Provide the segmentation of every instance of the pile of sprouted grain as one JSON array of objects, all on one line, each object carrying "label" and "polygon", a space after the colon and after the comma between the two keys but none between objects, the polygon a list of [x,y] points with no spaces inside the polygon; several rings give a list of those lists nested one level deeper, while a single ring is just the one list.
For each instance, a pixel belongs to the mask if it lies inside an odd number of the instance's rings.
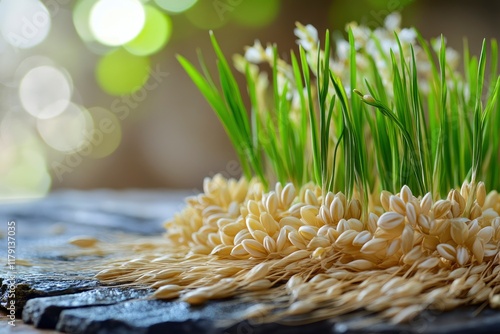
[{"label": "pile of sprouted grain", "polygon": [[[235,67],[245,75],[251,108],[249,112],[226,59],[212,34],[212,40],[218,59],[219,84],[215,82],[201,59],[201,73],[183,57],[179,60],[218,115],[235,147],[245,175],[241,180],[228,180],[219,175],[205,180],[202,194],[187,199],[187,207],[166,224],[167,240],[164,245],[141,249],[136,259],[117,261],[96,276],[104,282],[144,285],[156,288],[154,297],[162,299],[178,298],[194,305],[213,299],[234,297],[259,303],[246,311],[242,317],[277,321],[304,314],[300,321],[314,321],[364,309],[397,323],[410,320],[425,309],[449,310],[465,304],[486,304],[500,308],[500,195],[493,189],[500,189],[500,178],[494,167],[499,163],[500,112],[497,43],[491,42],[489,68],[487,72],[485,42],[478,57],[472,57],[465,46],[463,74],[458,71],[459,53],[446,47],[444,38],[428,43],[413,29],[399,29],[399,14],[388,15],[384,27],[373,30],[354,24],[348,25],[348,39],[337,38],[335,53],[330,52],[330,33],[326,33],[324,49],[320,48],[317,31],[311,26],[296,25],[300,56],[290,53],[290,64],[279,58],[276,45],[263,46],[258,41],[241,56],[234,56]],[[271,65],[271,79],[257,67],[261,62]]]}]

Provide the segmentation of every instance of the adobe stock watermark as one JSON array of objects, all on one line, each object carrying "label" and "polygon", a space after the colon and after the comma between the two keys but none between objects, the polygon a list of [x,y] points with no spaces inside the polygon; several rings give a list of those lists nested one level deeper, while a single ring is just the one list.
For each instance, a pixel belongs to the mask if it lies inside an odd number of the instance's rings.
[{"label": "adobe stock watermark", "polygon": [[[105,135],[115,132],[117,128],[112,119],[104,117],[97,123],[91,131],[87,131],[82,134],[86,140],[87,145],[76,153],[66,155],[62,161],[53,161],[50,167],[52,174],[56,176],[59,182],[63,181],[65,175],[73,172],[83,161],[85,157],[90,155],[96,147],[100,146],[103,142]],[[129,116],[131,111],[137,108],[141,102],[145,100],[150,92],[158,88],[163,81],[169,74],[168,72],[163,72],[157,64],[155,69],[150,71],[150,78],[147,83],[142,86],[139,90],[129,95],[120,97],[112,101],[109,109],[121,122]]]},{"label": "adobe stock watermark", "polygon": [[225,20],[226,16],[226,13],[234,11],[235,8],[240,5],[243,1],[244,0],[214,0],[212,4],[218,16],[221,21]]},{"label": "adobe stock watermark", "polygon": [[15,25],[17,27],[12,31],[4,32],[4,38],[13,46],[17,49],[21,49],[29,47],[37,43],[36,40],[41,38],[41,35],[46,35],[49,31],[51,22],[50,17],[55,17],[60,11],[62,6],[71,2],[71,0],[48,0],[38,4],[38,8],[20,17],[17,17],[18,20]]},{"label": "adobe stock watermark", "polygon": [[384,25],[385,17],[392,13],[396,11],[401,11],[408,2],[409,1],[395,0],[389,0],[386,4],[386,9],[371,10],[369,14],[369,20],[365,15],[360,21],[360,25],[366,26],[372,30],[376,28]]},{"label": "adobe stock watermark", "polygon": [[7,312],[8,325],[13,327],[16,326],[16,313],[17,309],[16,300],[17,275],[16,264],[16,221],[7,221],[7,249],[6,268],[7,272],[3,283],[6,288],[5,294],[7,302],[4,306]]}]

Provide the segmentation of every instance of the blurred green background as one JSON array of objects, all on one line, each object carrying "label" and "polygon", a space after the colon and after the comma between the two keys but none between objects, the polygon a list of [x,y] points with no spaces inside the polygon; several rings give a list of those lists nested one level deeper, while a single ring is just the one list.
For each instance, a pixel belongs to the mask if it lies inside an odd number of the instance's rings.
[{"label": "blurred green background", "polygon": [[463,37],[467,36],[470,47],[478,53],[482,38],[498,38],[500,34],[500,1],[390,0],[358,0],[354,1],[324,0],[312,1],[290,0],[0,0],[0,200],[43,196],[54,188],[198,188],[205,176],[220,172],[237,178],[239,171],[234,153],[217,119],[175,59],[177,53],[195,62],[197,49],[202,49],[210,68],[215,69],[208,33],[212,28],[227,55],[244,52],[244,47],[259,39],[263,44],[276,42],[285,59],[288,51],[296,48],[294,32],[295,21],[316,26],[321,36],[326,28],[342,32],[346,23],[356,21],[374,28],[383,24],[384,17],[392,11],[401,11],[404,26],[416,26],[427,39],[445,34],[449,45],[461,52]]}]

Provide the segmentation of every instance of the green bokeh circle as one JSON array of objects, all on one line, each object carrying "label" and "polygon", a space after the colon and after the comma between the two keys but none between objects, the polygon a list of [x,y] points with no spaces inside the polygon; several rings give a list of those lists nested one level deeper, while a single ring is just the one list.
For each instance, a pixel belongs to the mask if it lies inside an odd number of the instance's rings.
[{"label": "green bokeh circle", "polygon": [[257,0],[249,1],[245,0],[235,7],[231,14],[232,17],[238,24],[249,27],[263,27],[268,25],[275,20],[279,13],[281,0]]},{"label": "green bokeh circle", "polygon": [[145,84],[149,76],[150,68],[150,58],[133,55],[123,49],[118,49],[102,57],[97,65],[96,74],[97,80],[101,88],[110,95],[123,95],[130,94],[138,90]]},{"label": "green bokeh circle", "polygon": [[144,27],[137,37],[136,37],[131,41],[124,45],[124,48],[131,53],[135,55],[143,56],[152,54],[160,50],[167,43],[170,38],[172,30],[171,18],[164,14],[152,6],[147,5],[144,6],[146,15],[145,23]]}]

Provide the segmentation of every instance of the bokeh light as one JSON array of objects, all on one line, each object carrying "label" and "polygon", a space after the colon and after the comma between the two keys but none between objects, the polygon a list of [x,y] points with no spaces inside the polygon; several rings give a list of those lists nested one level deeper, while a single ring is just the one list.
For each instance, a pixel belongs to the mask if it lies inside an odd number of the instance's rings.
[{"label": "bokeh light", "polygon": [[71,85],[66,74],[57,68],[50,66],[39,66],[28,71],[21,81],[19,88],[19,95],[22,105],[27,112],[36,117],[41,119],[45,119],[53,117],[63,112],[69,105],[72,93]]},{"label": "bokeh light", "polygon": [[[40,55],[34,55],[20,60],[20,62],[17,67],[13,69],[14,73],[13,83],[17,87],[19,86],[21,81],[25,77],[28,72],[35,68],[43,66],[48,66],[58,68],[58,67],[54,60],[48,57]],[[69,75],[68,78],[69,80]]]},{"label": "bokeh light", "polygon": [[149,76],[150,62],[147,57],[135,56],[123,49],[119,49],[102,57],[97,66],[97,80],[101,88],[108,93],[112,95],[123,95],[132,93],[141,88],[146,82]]},{"label": "bokeh light", "polygon": [[46,144],[58,151],[69,153],[75,152],[82,148],[90,141],[94,126],[92,118],[87,110],[71,102],[68,107],[60,114],[55,117],[48,119],[37,119],[37,128],[40,135]]},{"label": "bokeh light", "polygon": [[2,0],[0,3],[0,30],[3,37],[7,42],[16,47],[24,49],[33,47],[41,43],[47,36],[50,30],[51,24],[51,18],[47,9],[44,4],[37,0]]},{"label": "bokeh light", "polygon": [[19,110],[12,110],[3,115],[1,120],[0,127],[0,138],[4,143],[11,144],[21,144],[34,138],[35,138],[35,134],[33,130],[34,120],[31,116]]},{"label": "bokeh light", "polygon": [[161,8],[169,12],[174,13],[180,13],[185,11],[193,6],[197,1],[198,0],[154,0],[155,3]]},{"label": "bokeh light", "polygon": [[[387,9],[385,10],[393,9],[400,10],[406,6],[407,5],[413,2],[415,0],[399,0],[398,2],[390,4],[385,0],[367,0],[368,4],[374,7],[374,9]],[[390,8],[392,7],[398,7],[396,8]]]},{"label": "bokeh light", "polygon": [[263,27],[273,22],[279,13],[281,0],[254,0],[252,1],[243,1],[237,6],[235,6],[234,10],[231,14],[234,19],[238,24],[249,27]]},{"label": "bokeh light", "polygon": [[130,53],[141,56],[150,55],[160,50],[167,42],[171,35],[172,27],[171,19],[154,7],[147,5],[145,7],[146,19],[145,24],[141,32],[131,41],[124,46]]},{"label": "bokeh light", "polygon": [[141,31],[145,23],[145,11],[141,2],[137,0],[100,0],[92,6],[89,19],[90,21],[90,29],[96,40],[106,45],[113,46],[117,46],[125,44],[135,38]]},{"label": "bokeh light", "polygon": [[95,40],[94,36],[90,28],[90,15],[92,8],[98,0],[77,0],[73,10],[73,23],[77,32],[81,39],[85,42],[90,42]]},{"label": "bokeh light", "polygon": [[17,145],[0,140],[0,158],[3,162],[0,166],[0,201],[41,197],[47,194],[51,185],[51,178],[47,170],[47,163],[42,149],[37,141],[32,140],[21,145]]},{"label": "bokeh light", "polygon": [[122,131],[120,121],[113,113],[108,110],[101,107],[93,107],[88,109],[88,111],[92,117],[94,126],[92,136],[92,140],[88,142],[86,147],[82,148],[82,151],[88,151],[90,157],[97,159],[106,157],[113,153],[118,147],[122,138]]},{"label": "bokeh light", "polygon": [[211,1],[199,1],[191,8],[185,12],[186,18],[195,26],[201,29],[216,29],[221,27],[225,25],[228,21],[235,6],[230,4],[223,1],[218,0],[213,2]]},{"label": "bokeh light", "polygon": [[12,46],[6,43],[0,35],[0,57],[2,58],[0,62],[0,83],[8,87],[16,87],[18,83],[16,81],[16,71],[21,61],[17,54],[16,49]]}]

